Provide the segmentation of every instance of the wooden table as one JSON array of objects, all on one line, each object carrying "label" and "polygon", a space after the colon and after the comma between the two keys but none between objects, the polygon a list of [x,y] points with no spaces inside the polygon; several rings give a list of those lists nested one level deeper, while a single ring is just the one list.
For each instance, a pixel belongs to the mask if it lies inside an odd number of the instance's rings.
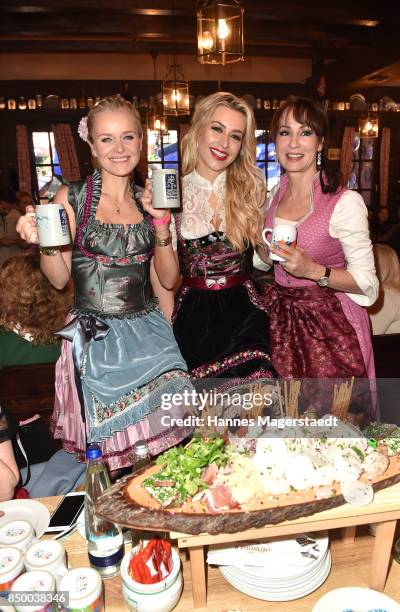
[{"label": "wooden table", "polygon": [[374,547],[371,559],[369,578],[369,587],[383,592],[386,580],[397,519],[400,519],[400,483],[376,493],[373,502],[367,506],[359,507],[347,504],[306,517],[264,527],[231,534],[189,536],[185,534],[173,532],[169,535],[176,540],[179,548],[189,548],[192,580],[192,588],[194,608],[199,608],[207,606],[206,566],[204,546],[233,542],[254,540],[330,529],[343,528],[343,536],[345,543],[354,542],[355,526],[373,523],[377,524]]},{"label": "wooden table", "polygon": [[[357,508],[346,505],[336,509],[316,514],[310,517],[238,534],[222,534],[218,536],[191,536],[176,533],[172,534],[180,547],[185,586],[181,599],[174,612],[188,612],[193,610],[193,599],[196,607],[203,605],[202,609],[214,612],[224,612],[229,608],[239,609],[243,612],[276,612],[276,603],[259,600],[244,595],[228,584],[215,567],[209,568],[209,584],[208,608],[205,607],[207,594],[205,584],[204,545],[208,543],[218,543],[298,533],[307,530],[315,531],[350,526],[345,532],[345,539],[332,542],[333,569],[327,581],[315,592],[300,600],[279,603],[279,612],[309,612],[322,594],[332,589],[344,586],[367,586],[368,582],[376,589],[382,589],[385,581],[396,519],[400,517],[400,483],[376,494],[373,504],[365,508]],[[61,541],[66,549],[70,567],[89,566],[86,541],[76,532]],[[104,580],[105,590],[105,612],[127,612],[128,608],[122,597],[120,576]],[[400,565],[394,562],[390,568],[388,581],[385,593],[396,600],[400,600]],[[354,525],[379,521],[377,539],[362,534],[353,541]],[[38,499],[52,511],[60,501],[60,496]],[[185,549],[189,549],[190,563],[185,558]]]}]

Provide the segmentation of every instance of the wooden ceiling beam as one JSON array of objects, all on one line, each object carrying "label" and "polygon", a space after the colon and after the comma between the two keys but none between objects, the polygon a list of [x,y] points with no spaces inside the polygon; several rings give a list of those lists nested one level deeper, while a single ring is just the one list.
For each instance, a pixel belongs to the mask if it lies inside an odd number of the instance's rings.
[{"label": "wooden ceiling beam", "polygon": [[335,89],[339,87],[349,88],[355,82],[368,77],[368,75],[384,70],[384,68],[400,60],[400,50],[396,47],[387,47],[382,49],[373,48],[369,48],[361,50],[354,50],[350,53],[344,53],[342,59],[335,62],[327,66],[325,72],[329,88]]}]

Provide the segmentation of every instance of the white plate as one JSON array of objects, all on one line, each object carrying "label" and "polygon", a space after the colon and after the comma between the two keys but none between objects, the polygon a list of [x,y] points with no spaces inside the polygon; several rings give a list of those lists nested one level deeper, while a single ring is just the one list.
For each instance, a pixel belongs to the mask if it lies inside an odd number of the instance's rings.
[{"label": "white plate", "polygon": [[49,524],[50,520],[50,511],[41,503],[31,499],[23,499],[19,500],[12,500],[0,503],[0,511],[5,513],[0,519],[0,527],[4,524],[12,520],[25,520],[31,523],[36,533],[36,537],[39,538],[43,535]]},{"label": "white plate", "polygon": [[[329,575],[331,567],[331,556],[328,555],[324,564],[320,569],[318,573],[313,579],[308,582],[306,581],[303,586],[295,590],[289,589],[280,589],[278,593],[271,590],[263,590],[245,585],[233,577],[226,571],[228,567],[220,567],[220,571],[228,582],[238,590],[251,597],[267,601],[291,601],[305,596],[319,588]],[[324,612],[328,610],[332,612],[329,608],[324,608]]]},{"label": "white plate", "polygon": [[370,589],[358,587],[345,587],[328,592],[319,599],[311,611],[314,612],[341,612],[345,609],[354,609],[361,612],[378,609],[382,612],[400,612],[400,605],[390,598],[382,593]]}]

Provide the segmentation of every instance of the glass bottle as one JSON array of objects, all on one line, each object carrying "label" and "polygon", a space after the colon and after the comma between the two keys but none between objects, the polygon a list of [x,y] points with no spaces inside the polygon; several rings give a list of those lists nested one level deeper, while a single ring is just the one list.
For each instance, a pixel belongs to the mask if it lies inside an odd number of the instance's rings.
[{"label": "glass bottle", "polygon": [[98,571],[103,578],[112,577],[118,573],[121,561],[124,553],[122,532],[120,528],[111,522],[96,516],[94,510],[97,499],[110,485],[110,480],[106,465],[102,459],[102,454],[98,445],[90,445],[86,453],[87,463],[85,509],[85,529],[88,548],[88,555],[91,566]]}]

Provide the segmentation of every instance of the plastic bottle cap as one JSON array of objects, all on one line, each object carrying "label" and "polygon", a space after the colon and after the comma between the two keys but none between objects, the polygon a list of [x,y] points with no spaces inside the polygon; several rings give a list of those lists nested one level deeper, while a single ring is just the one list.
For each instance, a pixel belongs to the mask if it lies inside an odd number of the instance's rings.
[{"label": "plastic bottle cap", "polygon": [[86,451],[86,457],[89,461],[90,460],[98,459],[102,457],[102,453],[100,447],[97,445],[93,444],[88,447]]}]

